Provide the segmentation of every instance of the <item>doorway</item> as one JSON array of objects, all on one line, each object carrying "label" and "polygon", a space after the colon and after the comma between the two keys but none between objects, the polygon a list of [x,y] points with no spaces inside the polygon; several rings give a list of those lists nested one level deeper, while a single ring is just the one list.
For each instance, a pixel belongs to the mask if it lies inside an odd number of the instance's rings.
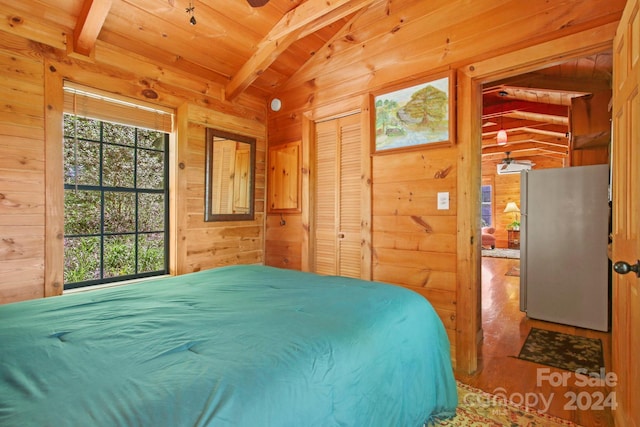
[{"label": "doorway", "polygon": [[[492,318],[495,314],[492,298],[486,298],[484,279],[497,280],[488,272],[487,263],[495,268],[496,262],[488,263],[490,256],[510,259],[498,264],[507,266],[502,281],[513,287],[512,291],[519,293],[520,267],[521,171],[563,168],[609,163],[611,79],[612,73],[612,53],[610,49],[530,72],[486,83],[482,87],[482,119],[481,174],[482,186],[481,209],[482,225],[491,227],[496,249],[491,250],[482,242],[480,294],[482,312]],[[491,213],[487,215],[486,193],[491,195]],[[520,321],[527,316],[522,313],[513,320]],[[491,224],[484,224],[487,218],[491,218]]]},{"label": "doorway", "polygon": [[615,30],[615,25],[610,25],[600,33],[578,33],[559,39],[487,60],[471,64],[458,72],[457,79],[458,95],[458,116],[463,116],[469,119],[458,123],[458,170],[465,172],[458,175],[458,184],[460,188],[469,188],[469,182],[474,183],[470,189],[469,198],[460,200],[458,206],[458,254],[459,264],[458,275],[469,279],[458,282],[458,299],[457,322],[460,326],[458,332],[458,347],[456,351],[456,366],[459,371],[474,372],[479,368],[478,359],[481,328],[480,308],[481,300],[481,260],[479,236],[480,221],[479,217],[480,201],[482,130],[482,88],[484,84],[531,72],[576,58],[587,57],[611,48],[611,44]]}]

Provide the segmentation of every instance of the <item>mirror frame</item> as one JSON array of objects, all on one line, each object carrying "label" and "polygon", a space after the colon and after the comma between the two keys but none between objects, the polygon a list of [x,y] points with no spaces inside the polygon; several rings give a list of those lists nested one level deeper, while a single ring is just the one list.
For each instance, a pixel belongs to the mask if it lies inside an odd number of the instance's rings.
[{"label": "mirror frame", "polygon": [[[227,221],[254,220],[255,190],[255,168],[256,146],[256,138],[241,135],[210,128],[206,128],[205,183],[205,210],[204,221],[208,222],[217,221]],[[221,214],[212,212],[212,199],[214,194],[213,177],[212,171],[213,163],[214,141],[216,136],[218,137],[250,144],[250,166],[249,189],[249,213],[229,213]]]}]

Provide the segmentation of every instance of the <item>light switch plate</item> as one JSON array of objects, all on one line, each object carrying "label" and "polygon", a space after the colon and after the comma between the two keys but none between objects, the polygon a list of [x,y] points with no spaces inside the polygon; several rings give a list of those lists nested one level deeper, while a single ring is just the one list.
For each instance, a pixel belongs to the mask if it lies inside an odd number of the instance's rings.
[{"label": "light switch plate", "polygon": [[449,192],[438,192],[437,195],[437,209],[440,210],[448,210],[449,208]]}]

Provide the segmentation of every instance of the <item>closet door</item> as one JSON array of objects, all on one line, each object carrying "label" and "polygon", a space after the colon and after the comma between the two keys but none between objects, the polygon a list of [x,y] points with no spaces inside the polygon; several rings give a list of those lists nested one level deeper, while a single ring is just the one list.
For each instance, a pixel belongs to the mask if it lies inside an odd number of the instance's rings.
[{"label": "closet door", "polygon": [[362,255],[361,198],[362,194],[361,133],[360,114],[353,115],[316,124],[316,198],[315,269],[316,273],[361,278]]}]

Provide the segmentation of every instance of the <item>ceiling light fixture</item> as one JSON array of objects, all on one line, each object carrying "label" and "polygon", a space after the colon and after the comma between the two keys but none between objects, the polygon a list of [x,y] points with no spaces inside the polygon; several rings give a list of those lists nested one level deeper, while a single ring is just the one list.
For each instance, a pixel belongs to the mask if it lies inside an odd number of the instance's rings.
[{"label": "ceiling light fixture", "polygon": [[278,98],[273,98],[270,104],[270,105],[272,111],[277,112],[281,109],[282,104],[280,99]]},{"label": "ceiling light fixture", "polygon": [[189,22],[192,25],[196,25],[197,22],[194,15],[194,11],[195,7],[193,4],[193,0],[190,0],[189,4],[189,8],[188,6],[185,11],[189,14],[191,15]]},{"label": "ceiling light fixture", "polygon": [[[505,103],[501,102],[500,126],[500,129],[497,134],[497,144],[500,145],[506,145],[507,143],[507,139],[508,139],[506,130],[503,129],[502,123],[504,111],[504,104]],[[507,91],[502,90],[498,92],[499,97],[504,97],[508,95]]]}]

